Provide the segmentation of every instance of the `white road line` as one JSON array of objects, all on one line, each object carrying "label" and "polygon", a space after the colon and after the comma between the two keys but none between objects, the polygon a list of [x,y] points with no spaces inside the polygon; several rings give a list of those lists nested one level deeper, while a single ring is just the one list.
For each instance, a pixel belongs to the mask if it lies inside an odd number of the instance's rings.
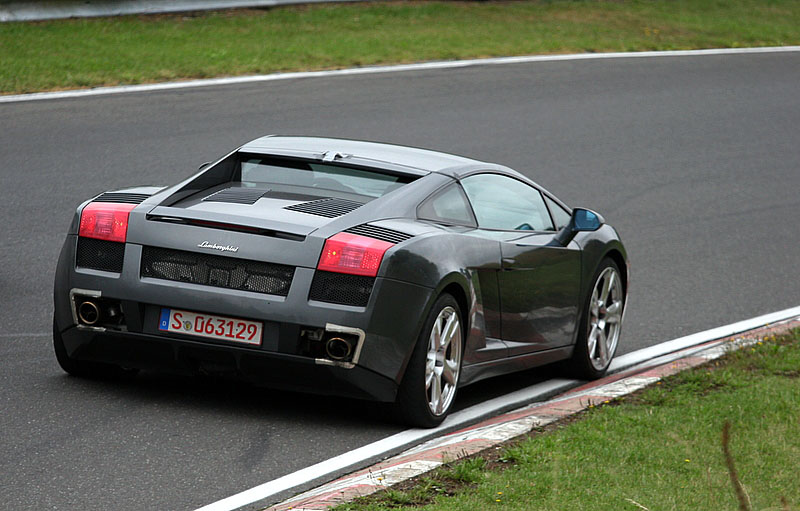
[{"label": "white road line", "polygon": [[727,337],[765,325],[782,321],[800,315],[800,307],[792,308],[704,331],[679,338],[623,355],[615,358],[610,367],[609,372],[618,372],[646,361],[715,339]]},{"label": "white road line", "polygon": [[[232,511],[301,486],[306,486],[314,481],[328,479],[350,468],[362,466],[369,460],[382,458],[427,440],[461,428],[484,418],[517,408],[535,401],[546,399],[576,386],[581,382],[565,379],[552,379],[479,404],[452,414],[440,427],[433,429],[410,429],[364,446],[202,507],[195,511]],[[799,306],[708,330],[669,341],[618,357],[612,364],[610,372],[617,372],[656,358],[665,356],[680,350],[764,326],[800,316]]]},{"label": "white road line", "polygon": [[93,88],[76,90],[0,96],[0,103],[6,103],[54,99],[77,98],[125,93],[158,91],[215,86],[309,78],[314,78],[446,69],[486,65],[499,65],[540,62],[632,58],[669,57],[800,52],[800,46],[784,46],[778,47],[744,48],[728,48],[696,50],[594,53],[555,55],[538,55],[429,62],[411,64],[365,67],[320,71],[281,73],[218,78],[150,84]]}]

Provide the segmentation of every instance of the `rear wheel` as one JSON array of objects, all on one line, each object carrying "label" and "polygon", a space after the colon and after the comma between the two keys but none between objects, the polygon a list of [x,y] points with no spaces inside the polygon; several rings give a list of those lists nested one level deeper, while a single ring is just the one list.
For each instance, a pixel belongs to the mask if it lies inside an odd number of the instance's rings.
[{"label": "rear wheel", "polygon": [[443,294],[436,301],[429,314],[421,332],[399,391],[395,406],[398,417],[401,421],[413,426],[422,427],[434,427],[439,425],[449,413],[456,396],[461,369],[463,350],[463,332],[461,311],[456,300],[450,294]]},{"label": "rear wheel", "polygon": [[55,355],[60,366],[64,371],[73,376],[89,378],[100,378],[111,379],[131,377],[138,373],[138,369],[124,368],[116,365],[97,362],[82,361],[71,358],[67,353],[61,334],[54,320],[53,323],[53,339]]},{"label": "rear wheel", "polygon": [[595,273],[590,294],[584,306],[582,317],[580,322],[578,339],[571,363],[571,368],[577,377],[589,379],[597,379],[605,374],[617,349],[620,334],[624,305],[624,292],[619,269],[612,259],[604,259]]}]

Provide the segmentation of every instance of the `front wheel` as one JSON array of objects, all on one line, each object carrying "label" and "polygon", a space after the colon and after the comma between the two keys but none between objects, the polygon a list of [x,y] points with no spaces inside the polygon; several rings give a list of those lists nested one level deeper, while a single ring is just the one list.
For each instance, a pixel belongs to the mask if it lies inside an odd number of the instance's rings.
[{"label": "front wheel", "polygon": [[571,362],[571,368],[576,377],[587,379],[597,379],[605,374],[617,349],[621,328],[625,297],[619,268],[612,259],[604,259],[595,273],[590,294],[584,306],[579,326],[578,338]]},{"label": "front wheel", "polygon": [[398,397],[395,405],[398,418],[404,423],[414,426],[428,428],[438,426],[448,414],[455,399],[460,375],[463,350],[463,337],[462,316],[459,305],[451,295],[444,294],[437,299],[428,316],[418,339],[398,393]]}]

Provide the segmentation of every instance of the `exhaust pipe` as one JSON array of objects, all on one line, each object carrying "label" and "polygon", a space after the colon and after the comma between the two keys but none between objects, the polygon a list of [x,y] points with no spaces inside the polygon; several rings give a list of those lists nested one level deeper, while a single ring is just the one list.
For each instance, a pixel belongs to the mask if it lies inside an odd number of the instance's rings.
[{"label": "exhaust pipe", "polygon": [[96,324],[100,318],[100,310],[98,306],[95,302],[87,300],[79,304],[77,312],[80,321],[86,325],[90,326]]},{"label": "exhaust pipe", "polygon": [[332,360],[340,361],[349,357],[352,352],[352,347],[351,343],[340,337],[333,337],[328,340],[325,345],[326,353]]},{"label": "exhaust pipe", "polygon": [[348,369],[354,368],[358,363],[365,338],[365,332],[358,328],[344,326],[327,323],[324,329],[324,333],[322,339],[324,347],[324,358],[315,358],[315,364],[333,366]]}]

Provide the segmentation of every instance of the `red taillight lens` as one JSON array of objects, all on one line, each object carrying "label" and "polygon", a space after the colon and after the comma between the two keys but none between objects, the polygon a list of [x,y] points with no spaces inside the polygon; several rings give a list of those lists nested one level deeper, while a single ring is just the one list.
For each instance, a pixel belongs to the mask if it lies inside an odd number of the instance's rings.
[{"label": "red taillight lens", "polygon": [[357,235],[341,232],[326,240],[317,268],[320,270],[373,277],[377,275],[384,254],[393,244],[388,242]]},{"label": "red taillight lens", "polygon": [[129,214],[131,210],[135,208],[137,204],[125,204],[94,202],[87,205],[81,213],[79,236],[117,242],[126,242]]}]

